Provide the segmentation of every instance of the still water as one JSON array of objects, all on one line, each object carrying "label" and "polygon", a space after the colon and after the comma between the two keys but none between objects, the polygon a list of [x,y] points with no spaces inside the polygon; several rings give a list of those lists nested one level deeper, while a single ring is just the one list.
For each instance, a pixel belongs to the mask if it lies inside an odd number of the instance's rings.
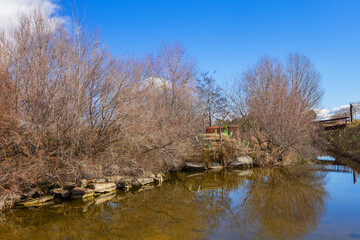
[{"label": "still water", "polygon": [[93,199],[56,203],[38,208],[9,210],[0,217],[0,239],[168,239],[360,239],[360,184],[355,177],[360,177],[351,168],[330,165],[328,166],[304,166],[293,168],[267,168],[247,170],[196,172],[180,172],[171,174],[169,181],[150,189],[135,191],[112,193]]}]

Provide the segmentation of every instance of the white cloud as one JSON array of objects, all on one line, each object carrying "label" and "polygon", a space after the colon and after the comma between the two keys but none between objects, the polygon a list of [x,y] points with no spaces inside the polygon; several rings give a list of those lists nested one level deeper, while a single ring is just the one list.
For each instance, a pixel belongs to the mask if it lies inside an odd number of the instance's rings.
[{"label": "white cloud", "polygon": [[333,114],[341,111],[348,110],[349,110],[349,105],[343,105],[339,107],[337,107],[332,109],[331,112]]},{"label": "white cloud", "polygon": [[326,109],[313,109],[316,114],[317,118],[317,120],[321,120],[330,118],[330,110]]},{"label": "white cloud", "polygon": [[55,20],[64,21],[64,18],[56,16],[56,12],[60,7],[51,0],[0,0],[0,31],[4,30],[8,30],[11,26],[17,23],[18,14],[22,13],[26,13],[39,6],[43,12],[46,16]]}]

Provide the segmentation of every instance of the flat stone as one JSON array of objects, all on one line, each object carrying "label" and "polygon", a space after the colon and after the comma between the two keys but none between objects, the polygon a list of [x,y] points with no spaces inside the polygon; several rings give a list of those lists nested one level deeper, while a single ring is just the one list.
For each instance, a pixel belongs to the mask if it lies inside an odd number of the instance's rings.
[{"label": "flat stone", "polygon": [[185,170],[205,170],[206,168],[205,164],[200,162],[185,162],[185,167],[184,165]]},{"label": "flat stone", "polygon": [[251,157],[247,156],[244,156],[236,158],[236,160],[235,160],[229,164],[229,167],[236,167],[252,165],[253,163],[253,161]]},{"label": "flat stone", "polygon": [[210,164],[209,168],[212,169],[223,169],[223,166],[221,164],[217,163],[210,163]]},{"label": "flat stone", "polygon": [[125,176],[123,177],[119,180],[115,182],[115,183],[117,187],[117,188],[122,189],[128,189],[132,187],[132,184],[136,181],[132,178],[127,176],[125,178]]},{"label": "flat stone", "polygon": [[23,205],[27,207],[36,206],[40,206],[44,204],[46,202],[54,199],[54,196],[50,195],[46,195],[44,196],[21,203]]},{"label": "flat stone", "polygon": [[52,192],[53,192],[55,197],[58,198],[68,198],[70,195],[70,190],[65,189],[61,188],[55,188],[57,189],[53,189]]},{"label": "flat stone", "polygon": [[116,184],[112,182],[106,182],[102,183],[93,183],[88,185],[87,188],[89,188],[93,190],[97,193],[111,192],[112,191],[116,190]]},{"label": "flat stone", "polygon": [[148,171],[144,171],[143,176],[147,178],[155,178],[155,176],[152,172]]},{"label": "flat stone", "polygon": [[137,184],[138,183],[143,186],[144,185],[146,185],[154,182],[154,179],[152,178],[138,178],[137,180]]},{"label": "flat stone", "polygon": [[76,187],[76,188],[71,189],[71,198],[79,199],[80,198],[85,198],[92,197],[94,195],[95,191],[91,189],[85,188],[80,188]]},{"label": "flat stone", "polygon": [[126,177],[122,175],[116,175],[114,176],[109,176],[105,178],[106,180],[106,182],[115,182],[113,183],[119,182]]},{"label": "flat stone", "polygon": [[106,179],[95,179],[91,182],[94,183],[105,183],[106,181]]}]

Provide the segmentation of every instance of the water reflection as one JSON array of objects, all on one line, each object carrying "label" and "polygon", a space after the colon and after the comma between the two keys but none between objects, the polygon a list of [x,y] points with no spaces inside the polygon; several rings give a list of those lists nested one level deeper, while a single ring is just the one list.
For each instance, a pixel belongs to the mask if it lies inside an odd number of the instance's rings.
[{"label": "water reflection", "polygon": [[309,168],[300,167],[295,169],[278,168],[237,171],[224,171],[201,173],[174,173],[168,182],[149,190],[138,192],[120,192],[86,201],[67,202],[39,208],[27,209],[16,209],[6,213],[4,222],[0,223],[0,239],[181,239],[236,238],[243,237],[257,239],[261,238],[272,239],[290,239],[298,238],[315,229],[318,223],[319,218],[325,210],[324,199],[328,196],[324,187],[325,173],[320,171],[315,171]]},{"label": "water reflection", "polygon": [[292,239],[299,238],[316,229],[320,216],[324,213],[325,209],[324,201],[328,194],[324,187],[326,173],[319,171],[313,171],[307,167],[300,167],[295,169],[280,168],[270,169],[258,169],[256,173],[252,175],[252,178],[245,187],[246,191],[244,200],[238,207],[243,210],[242,223],[244,228],[251,228],[255,229],[254,238],[259,239]]}]

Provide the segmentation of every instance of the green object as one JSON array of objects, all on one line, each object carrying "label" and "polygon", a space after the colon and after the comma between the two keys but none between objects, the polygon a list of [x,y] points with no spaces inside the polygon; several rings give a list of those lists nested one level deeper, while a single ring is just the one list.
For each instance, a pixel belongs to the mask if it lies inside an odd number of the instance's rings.
[{"label": "green object", "polygon": [[234,132],[230,132],[229,138],[231,138],[233,133]]},{"label": "green object", "polygon": [[204,141],[202,139],[202,148],[204,148]]},{"label": "green object", "polygon": [[250,143],[249,141],[246,147],[249,147]]},{"label": "green object", "polygon": [[256,149],[256,145],[255,143],[253,150],[255,151]]},{"label": "green object", "polygon": [[215,160],[216,154],[216,150],[214,150],[214,156],[213,156]]},{"label": "green object", "polygon": [[241,140],[242,139],[238,138],[238,145],[241,145]]},{"label": "green object", "polygon": [[201,139],[202,136],[202,133],[200,131],[199,135]]},{"label": "green object", "polygon": [[212,142],[210,138],[209,143],[210,149],[212,145]]},{"label": "green object", "polygon": [[243,140],[243,146],[245,146],[245,140]]},{"label": "green object", "polygon": [[226,125],[221,126],[223,127],[223,132],[226,134],[228,134],[228,126]]},{"label": "green object", "polygon": [[215,136],[217,136],[217,129],[215,129]]}]

